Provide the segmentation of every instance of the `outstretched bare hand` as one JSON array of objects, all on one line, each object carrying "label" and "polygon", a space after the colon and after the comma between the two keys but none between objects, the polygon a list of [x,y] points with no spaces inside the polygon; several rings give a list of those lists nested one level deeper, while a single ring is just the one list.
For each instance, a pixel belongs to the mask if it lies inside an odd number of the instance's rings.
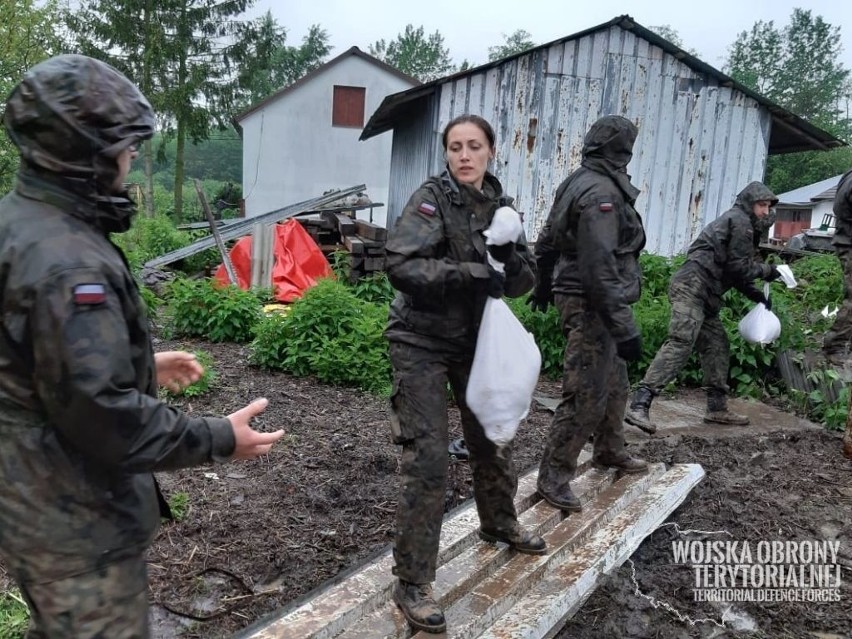
[{"label": "outstretched bare hand", "polygon": [[228,416],[233,428],[235,439],[235,447],[231,459],[252,459],[269,452],[273,445],[277,441],[285,434],[281,429],[271,433],[264,433],[254,430],[250,424],[251,419],[265,410],[268,404],[268,400],[262,397]]}]

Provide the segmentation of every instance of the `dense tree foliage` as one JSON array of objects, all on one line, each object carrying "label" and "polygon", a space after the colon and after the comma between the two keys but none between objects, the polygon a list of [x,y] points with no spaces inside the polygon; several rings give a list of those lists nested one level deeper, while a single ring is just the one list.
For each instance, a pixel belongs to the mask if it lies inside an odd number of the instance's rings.
[{"label": "dense tree foliage", "polygon": [[[818,126],[843,139],[848,139],[851,133],[848,109],[850,98],[849,72],[839,60],[841,49],[840,27],[830,25],[810,11],[796,8],[788,25],[780,29],[772,22],[757,21],[750,31],[741,32],[731,47],[725,70],[735,79]],[[852,164],[852,151],[847,147],[827,152],[808,152],[774,156],[769,159],[766,181],[773,190],[780,193],[842,173]]]},{"label": "dense tree foliage", "polygon": [[438,30],[427,36],[423,26],[416,28],[409,23],[403,33],[397,35],[395,39],[388,41],[382,39],[369,46],[369,53],[403,72],[424,82],[438,78],[455,71],[450,56],[449,49],[444,46],[444,39]]},{"label": "dense tree foliage", "polygon": [[[60,35],[60,18],[55,0],[41,3],[30,0],[16,0],[11,2],[5,0],[0,2],[0,96],[5,99],[27,69],[44,59],[61,51],[62,41]],[[0,135],[0,194],[7,192],[12,186],[19,163],[18,153],[3,131]]]}]

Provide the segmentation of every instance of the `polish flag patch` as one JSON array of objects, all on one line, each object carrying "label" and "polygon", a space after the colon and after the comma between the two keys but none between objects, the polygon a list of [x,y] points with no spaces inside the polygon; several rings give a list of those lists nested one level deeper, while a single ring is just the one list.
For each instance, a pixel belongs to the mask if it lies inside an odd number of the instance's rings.
[{"label": "polish flag patch", "polygon": [[613,206],[611,202],[603,202],[599,204],[599,210],[601,211],[608,212],[613,210]]},{"label": "polish flag patch", "polygon": [[79,284],[74,287],[73,292],[73,300],[76,305],[97,305],[106,302],[106,292],[105,287],[101,284]]},{"label": "polish flag patch", "polygon": [[426,215],[431,216],[435,214],[436,210],[436,206],[427,202],[422,202],[418,207],[418,211]]}]

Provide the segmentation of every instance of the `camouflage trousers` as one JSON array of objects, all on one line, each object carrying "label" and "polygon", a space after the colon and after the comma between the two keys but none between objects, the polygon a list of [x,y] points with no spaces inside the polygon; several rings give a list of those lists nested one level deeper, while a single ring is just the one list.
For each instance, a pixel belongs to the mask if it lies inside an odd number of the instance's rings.
[{"label": "camouflage trousers", "polygon": [[852,247],[836,246],[835,251],[842,267],[844,282],[844,296],[841,306],[830,330],[826,332],[823,344],[823,349],[826,354],[843,354],[849,351],[852,344]]},{"label": "camouflage trousers", "polygon": [[580,297],[556,294],[555,301],[561,315],[562,329],[567,341],[564,354],[562,396],[555,413],[540,466],[539,485],[558,492],[574,476],[580,452],[590,436],[594,434],[594,456],[600,459],[622,457],[624,453],[623,418],[629,389],[626,364],[616,353],[615,344],[597,313],[589,308],[586,300]]},{"label": "camouflage trousers", "polygon": [[147,569],[143,556],[135,556],[105,566],[99,570],[46,583],[18,583],[31,613],[30,624],[26,639],[149,639]]},{"label": "camouflage trousers", "polygon": [[718,305],[709,305],[704,297],[704,289],[699,280],[681,281],[675,275],[669,289],[669,297],[671,304],[671,316],[667,339],[656,355],[640,384],[656,395],[670,382],[674,379],[686,364],[694,347],[698,350],[703,371],[703,385],[707,390],[725,394],[728,390],[727,381],[729,362],[729,345],[727,335],[717,312],[707,310]]},{"label": "camouflage trousers", "polygon": [[474,497],[482,527],[494,530],[511,529],[518,520],[513,500],[517,489],[517,477],[513,467],[511,445],[499,450],[485,435],[483,428],[466,404],[465,395],[472,361],[470,357],[433,352],[407,344],[391,342],[390,357],[394,372],[394,385],[391,401],[390,421],[394,443],[402,444],[401,483],[397,509],[393,573],[404,580],[417,584],[434,582],[444,508],[448,465],[448,382],[459,407],[464,438],[470,453],[469,463],[472,472]]}]

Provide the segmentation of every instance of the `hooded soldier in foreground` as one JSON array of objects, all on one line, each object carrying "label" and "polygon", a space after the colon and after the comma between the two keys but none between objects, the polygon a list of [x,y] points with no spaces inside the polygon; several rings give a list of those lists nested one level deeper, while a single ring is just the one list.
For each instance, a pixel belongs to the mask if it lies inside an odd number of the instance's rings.
[{"label": "hooded soldier in foreground", "polygon": [[149,104],[133,84],[111,66],[84,56],[66,55],[49,59],[30,69],[8,98],[2,122],[20,153],[21,164],[15,189],[0,201],[0,303],[4,320],[0,332],[0,559],[19,587],[31,613],[29,638],[148,638],[148,579],[143,555],[155,536],[160,517],[169,512],[151,473],[234,459],[248,459],[267,452],[283,432],[259,433],[249,427],[250,418],[263,410],[267,400],[257,401],[225,418],[188,416],[157,399],[157,384],[179,389],[199,379],[203,370],[192,354],[180,352],[154,354],[143,302],[122,252],[110,240],[110,234],[128,230],[136,208],[123,186],[138,144],[153,135],[155,120]]},{"label": "hooded soldier in foreground", "polygon": [[537,489],[545,500],[564,511],[576,511],[582,508],[569,483],[576,473],[579,454],[590,435],[594,435],[594,463],[629,473],[644,472],[648,463],[626,453],[622,421],[629,389],[626,361],[641,357],[641,337],[630,306],[640,298],[641,280],[638,258],[646,240],[642,222],[633,205],[639,192],[632,184],[626,170],[638,132],[636,125],[621,116],[606,116],[593,123],[585,138],[581,166],[559,186],[548,219],[534,247],[538,269],[536,290],[530,301],[543,311],[553,299],[560,313],[566,341],[561,401],[556,410],[540,466]]}]

